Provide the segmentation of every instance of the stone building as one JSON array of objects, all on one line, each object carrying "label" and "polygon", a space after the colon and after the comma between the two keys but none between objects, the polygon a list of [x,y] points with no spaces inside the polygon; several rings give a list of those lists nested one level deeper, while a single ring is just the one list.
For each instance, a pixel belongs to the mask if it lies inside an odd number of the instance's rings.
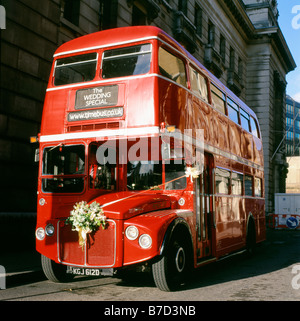
[{"label": "stone building", "polygon": [[300,194],[300,156],[290,156],[292,157],[288,157],[288,162],[289,166],[288,171],[286,183],[286,193],[296,193]]},{"label": "stone building", "polygon": [[284,192],[285,187],[286,165],[284,150],[276,148],[282,139],[282,133],[285,127],[285,100],[286,74],[296,67],[295,63],[278,24],[277,2],[272,0],[110,0],[2,0],[7,13],[7,28],[1,32],[1,92],[0,121],[0,186],[1,204],[5,201],[0,211],[34,210],[34,193],[36,177],[36,166],[33,162],[34,148],[28,144],[28,137],[38,133],[44,95],[54,50],[60,44],[75,37],[99,30],[132,25],[155,25],[163,29],[182,44],[202,63],[256,112],[259,119],[263,137],[265,161],[265,172],[266,212],[272,212],[274,205],[274,192]]},{"label": "stone building", "polygon": [[286,98],[286,132],[285,141],[282,142],[286,147],[286,154],[287,158],[300,156],[300,103],[296,101],[287,95]]}]

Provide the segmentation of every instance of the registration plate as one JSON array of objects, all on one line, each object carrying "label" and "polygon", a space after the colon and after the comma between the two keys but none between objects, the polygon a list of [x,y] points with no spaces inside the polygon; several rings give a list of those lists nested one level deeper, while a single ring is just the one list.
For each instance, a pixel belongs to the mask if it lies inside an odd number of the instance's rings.
[{"label": "registration plate", "polygon": [[94,276],[100,276],[101,274],[101,270],[99,269],[84,268],[80,268],[68,266],[67,270],[67,274],[68,273],[76,275]]}]

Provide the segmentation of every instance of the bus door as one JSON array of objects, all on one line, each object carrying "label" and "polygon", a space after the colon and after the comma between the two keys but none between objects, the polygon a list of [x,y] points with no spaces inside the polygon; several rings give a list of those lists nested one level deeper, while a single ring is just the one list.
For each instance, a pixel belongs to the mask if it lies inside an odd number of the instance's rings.
[{"label": "bus door", "polygon": [[214,221],[214,207],[213,184],[212,174],[213,172],[213,159],[212,155],[206,154],[204,156],[204,166],[203,171],[195,181],[195,196],[197,231],[197,260],[199,261],[212,256],[212,236],[215,222]]}]

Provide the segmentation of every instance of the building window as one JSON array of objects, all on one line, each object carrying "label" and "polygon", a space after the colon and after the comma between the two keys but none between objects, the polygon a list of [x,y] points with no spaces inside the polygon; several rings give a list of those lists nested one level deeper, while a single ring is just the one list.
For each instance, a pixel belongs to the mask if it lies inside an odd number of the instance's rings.
[{"label": "building window", "polygon": [[235,67],[235,52],[233,48],[231,46],[230,51],[230,56],[229,67],[231,71],[234,71]]},{"label": "building window", "polygon": [[287,134],[287,140],[288,140],[292,141],[293,139],[293,132],[292,131],[288,131]]},{"label": "building window", "polygon": [[114,28],[117,26],[117,19],[118,5],[118,1],[112,0],[100,0],[100,30],[104,30]]},{"label": "building window", "polygon": [[64,18],[72,23],[77,26],[79,25],[80,4],[80,0],[65,0],[64,5],[64,12],[63,14]]},{"label": "building window", "polygon": [[208,28],[208,44],[212,46],[212,47],[214,46],[215,38],[215,26],[210,22],[209,21]]},{"label": "building window", "polygon": [[178,5],[178,10],[182,12],[183,14],[187,16],[187,0],[179,0]]},{"label": "building window", "polygon": [[146,25],[147,17],[145,13],[140,9],[137,6],[133,5],[132,18],[132,26],[145,25]]},{"label": "building window", "polygon": [[195,7],[195,18],[196,34],[200,37],[202,37],[202,10],[197,4]]},{"label": "building window", "polygon": [[293,114],[294,110],[293,106],[289,104],[286,105],[287,109],[286,107],[286,112],[290,114]]},{"label": "building window", "polygon": [[241,81],[243,77],[244,68],[243,65],[243,62],[241,58],[239,58],[238,63],[238,75],[240,79]]},{"label": "building window", "polygon": [[226,54],[226,41],[223,35],[221,35],[220,38],[220,56],[222,57],[222,61],[225,62]]}]

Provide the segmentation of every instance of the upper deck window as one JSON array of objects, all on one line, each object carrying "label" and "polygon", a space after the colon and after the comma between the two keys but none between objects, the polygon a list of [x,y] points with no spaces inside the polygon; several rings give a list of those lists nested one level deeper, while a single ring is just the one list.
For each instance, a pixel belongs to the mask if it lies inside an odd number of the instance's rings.
[{"label": "upper deck window", "polygon": [[187,85],[187,80],[185,68],[185,63],[180,59],[174,55],[164,49],[160,47],[159,50],[159,69],[161,74],[166,77],[176,82],[177,83],[186,87]]},{"label": "upper deck window", "polygon": [[249,133],[250,131],[250,127],[249,123],[250,119],[249,115],[242,109],[240,109],[241,123],[242,128],[248,131]]},{"label": "upper deck window", "polygon": [[228,102],[227,106],[228,112],[228,117],[237,124],[239,124],[239,120],[238,111],[239,108],[237,104],[229,98],[228,97]]},{"label": "upper deck window", "polygon": [[258,138],[260,137],[259,134],[259,132],[257,124],[255,119],[251,116],[250,119],[251,129],[251,133]]},{"label": "upper deck window", "polygon": [[222,113],[225,114],[225,112],[226,100],[225,102],[226,97],[224,93],[215,86],[212,83],[211,86],[211,91],[213,104],[216,109]]},{"label": "upper deck window", "polygon": [[204,101],[208,102],[208,98],[207,85],[206,80],[201,74],[191,67],[190,68],[191,88],[192,92],[201,97]]},{"label": "upper deck window", "polygon": [[134,75],[145,74],[149,72],[150,68],[152,47],[151,44],[142,44],[140,45],[127,47],[123,48],[113,49],[105,51],[103,55],[102,68],[102,78],[106,79],[111,78],[121,77]]},{"label": "upper deck window", "polygon": [[56,61],[54,79],[54,85],[56,86],[89,81],[94,79],[96,71],[97,59],[97,53],[91,53],[87,54],[79,55],[59,59]]}]

